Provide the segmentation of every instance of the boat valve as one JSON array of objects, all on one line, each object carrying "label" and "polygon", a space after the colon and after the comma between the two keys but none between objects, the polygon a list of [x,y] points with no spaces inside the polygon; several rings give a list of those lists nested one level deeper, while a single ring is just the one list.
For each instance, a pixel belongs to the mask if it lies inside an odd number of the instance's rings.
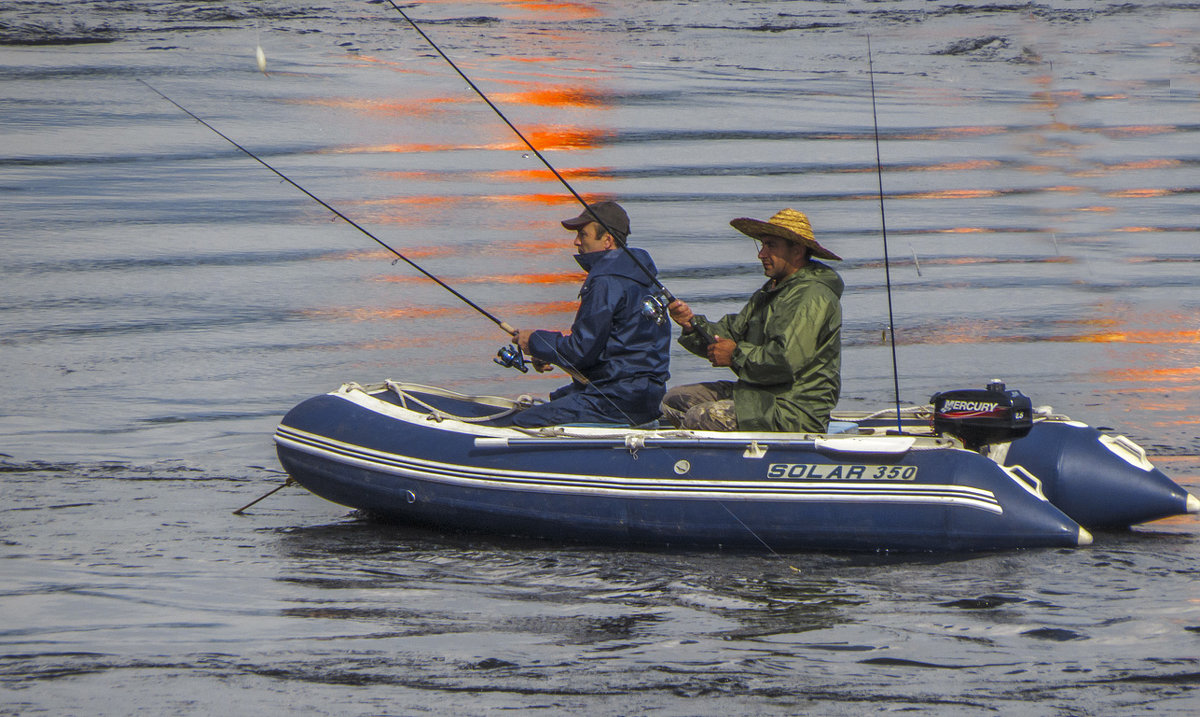
[{"label": "boat valve", "polygon": [[666,322],[667,316],[667,301],[661,294],[650,294],[644,299],[641,311],[643,317],[653,321],[657,325],[662,325]]},{"label": "boat valve", "polygon": [[524,358],[523,354],[519,348],[508,343],[497,351],[497,357],[493,359],[495,363],[504,367],[515,368],[523,373],[527,373],[529,369]]}]

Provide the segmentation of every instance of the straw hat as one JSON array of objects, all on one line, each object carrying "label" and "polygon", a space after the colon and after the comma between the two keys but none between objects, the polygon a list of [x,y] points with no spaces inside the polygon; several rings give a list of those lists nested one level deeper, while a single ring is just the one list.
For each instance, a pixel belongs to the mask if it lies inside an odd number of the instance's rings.
[{"label": "straw hat", "polygon": [[734,228],[755,239],[765,236],[779,237],[809,248],[811,256],[833,260],[842,260],[837,255],[822,246],[816,241],[810,224],[807,217],[804,213],[791,209],[785,209],[772,216],[767,222],[749,218],[734,219],[730,223]]}]

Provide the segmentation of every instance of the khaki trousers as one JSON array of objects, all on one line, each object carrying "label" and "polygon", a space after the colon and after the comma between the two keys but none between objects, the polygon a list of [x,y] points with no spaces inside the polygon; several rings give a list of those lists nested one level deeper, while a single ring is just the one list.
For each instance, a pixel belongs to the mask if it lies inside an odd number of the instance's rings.
[{"label": "khaki trousers", "polygon": [[661,408],[664,418],[677,428],[722,431],[735,431],[738,427],[733,398],[734,382],[728,381],[717,381],[678,386],[668,389],[661,404]]}]

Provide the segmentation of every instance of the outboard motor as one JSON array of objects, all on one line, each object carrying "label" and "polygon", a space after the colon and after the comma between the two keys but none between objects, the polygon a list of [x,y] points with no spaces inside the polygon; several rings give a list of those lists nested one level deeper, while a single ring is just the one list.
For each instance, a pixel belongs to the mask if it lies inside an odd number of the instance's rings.
[{"label": "outboard motor", "polygon": [[935,432],[958,437],[968,449],[978,450],[985,444],[1008,442],[1026,436],[1034,425],[1031,399],[1016,390],[1007,390],[1002,380],[994,379],[983,389],[962,389],[936,393],[930,399],[934,411],[932,425]]}]

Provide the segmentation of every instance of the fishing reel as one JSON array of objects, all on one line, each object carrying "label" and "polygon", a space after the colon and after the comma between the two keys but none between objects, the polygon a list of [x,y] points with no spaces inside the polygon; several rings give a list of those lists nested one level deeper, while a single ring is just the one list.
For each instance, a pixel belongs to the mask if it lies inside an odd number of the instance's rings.
[{"label": "fishing reel", "polygon": [[641,315],[645,318],[652,321],[657,325],[661,326],[666,322],[668,315],[667,305],[668,303],[665,297],[660,294],[650,294],[644,299],[641,310]]},{"label": "fishing reel", "polygon": [[497,357],[493,359],[495,363],[507,368],[514,368],[523,373],[527,373],[529,369],[522,351],[517,347],[510,344],[506,344],[498,350]]}]

